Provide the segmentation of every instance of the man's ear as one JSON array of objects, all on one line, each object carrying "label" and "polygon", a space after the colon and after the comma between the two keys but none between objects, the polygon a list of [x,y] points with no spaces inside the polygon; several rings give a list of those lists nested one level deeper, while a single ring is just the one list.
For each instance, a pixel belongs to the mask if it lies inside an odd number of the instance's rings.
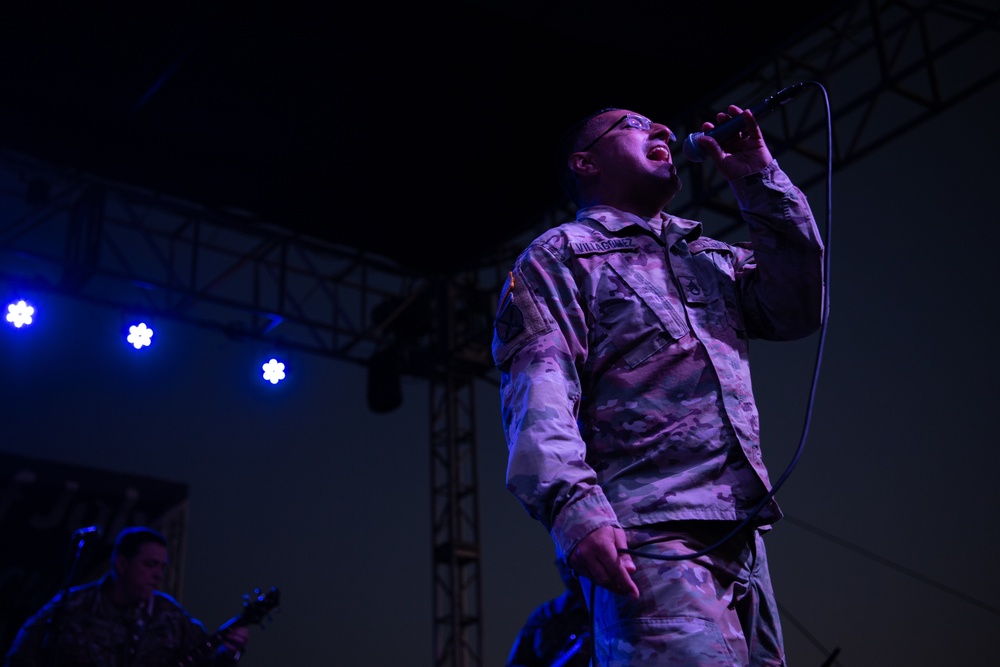
[{"label": "man's ear", "polygon": [[572,154],[568,158],[568,164],[571,171],[579,176],[586,175],[593,175],[600,169],[593,160],[590,152],[577,152]]}]

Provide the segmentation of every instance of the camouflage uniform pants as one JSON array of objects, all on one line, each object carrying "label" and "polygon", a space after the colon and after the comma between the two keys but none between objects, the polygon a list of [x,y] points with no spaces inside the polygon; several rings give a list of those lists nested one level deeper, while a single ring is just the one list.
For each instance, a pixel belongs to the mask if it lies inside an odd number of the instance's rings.
[{"label": "camouflage uniform pants", "polygon": [[[756,529],[742,532],[708,554],[689,559],[665,560],[633,555],[637,570],[632,576],[641,593],[638,601],[618,596],[585,580],[583,587],[594,613],[595,639],[594,667],[782,667],[786,665],[777,607],[773,594],[762,536]],[[677,556],[694,553],[714,544],[736,526],[730,523],[687,521],[629,530],[629,548],[657,555]]]}]

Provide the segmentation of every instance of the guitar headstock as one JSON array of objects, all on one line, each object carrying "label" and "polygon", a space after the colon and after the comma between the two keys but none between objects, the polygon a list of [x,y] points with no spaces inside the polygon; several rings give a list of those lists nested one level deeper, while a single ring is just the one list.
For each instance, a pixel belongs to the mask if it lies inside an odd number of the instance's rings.
[{"label": "guitar headstock", "polygon": [[256,624],[261,624],[268,614],[278,606],[280,599],[280,591],[273,586],[268,592],[264,593],[259,588],[255,589],[253,595],[247,594],[243,595],[243,602],[244,610],[240,617],[241,623],[245,625]]}]

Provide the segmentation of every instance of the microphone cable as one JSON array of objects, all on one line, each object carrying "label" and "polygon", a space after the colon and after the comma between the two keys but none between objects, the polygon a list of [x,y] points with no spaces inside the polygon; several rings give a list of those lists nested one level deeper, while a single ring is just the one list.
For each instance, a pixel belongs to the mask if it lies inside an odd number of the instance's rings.
[{"label": "microphone cable", "polygon": [[[791,461],[766,495],[730,532],[708,547],[686,555],[662,555],[642,551],[641,547],[658,542],[658,540],[647,541],[635,549],[627,548],[618,549],[618,553],[664,561],[676,561],[696,558],[711,553],[747,527],[752,519],[758,515],[788,479],[800,460],[809,431],[827,332],[830,306],[830,281],[832,214],[832,121],[828,95],[824,86],[816,80],[795,85],[796,89],[807,84],[817,85],[823,95],[826,115],[827,147],[826,212],[824,270],[824,290],[821,309],[821,323],[813,372],[801,436]],[[595,667],[600,667],[601,662],[597,654],[597,631],[594,610],[594,600],[596,585],[592,579],[588,579],[589,587],[588,605],[589,613],[591,661]],[[829,659],[835,658],[838,649]]]},{"label": "microphone cable", "polygon": [[824,277],[824,291],[821,312],[821,324],[814,367],[801,436],[790,463],[759,504],[726,535],[713,544],[701,550],[685,555],[668,555],[654,554],[642,551],[641,547],[657,542],[658,540],[647,541],[635,549],[627,548],[618,549],[618,553],[625,553],[635,556],[666,561],[693,559],[712,552],[747,527],[752,519],[758,515],[787,480],[796,466],[802,454],[809,430],[827,331],[830,303],[831,230],[832,212],[832,124],[829,100],[825,87],[817,81],[811,81],[790,86],[787,90],[810,84],[818,86],[823,95],[826,113],[827,141],[826,215],[825,236]]}]

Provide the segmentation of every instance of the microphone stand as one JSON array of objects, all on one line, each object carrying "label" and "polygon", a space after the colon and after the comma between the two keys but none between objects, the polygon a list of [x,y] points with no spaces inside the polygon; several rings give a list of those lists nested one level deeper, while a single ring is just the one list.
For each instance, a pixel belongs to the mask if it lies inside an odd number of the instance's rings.
[{"label": "microphone stand", "polygon": [[[67,600],[69,589],[74,577],[86,539],[84,535],[80,535],[67,569],[67,575],[60,593],[56,607],[48,622],[48,627],[43,642],[43,651],[47,651],[48,657],[48,666],[53,667],[58,666],[59,627],[62,614]],[[74,532],[73,537],[77,537],[78,533]]]}]

